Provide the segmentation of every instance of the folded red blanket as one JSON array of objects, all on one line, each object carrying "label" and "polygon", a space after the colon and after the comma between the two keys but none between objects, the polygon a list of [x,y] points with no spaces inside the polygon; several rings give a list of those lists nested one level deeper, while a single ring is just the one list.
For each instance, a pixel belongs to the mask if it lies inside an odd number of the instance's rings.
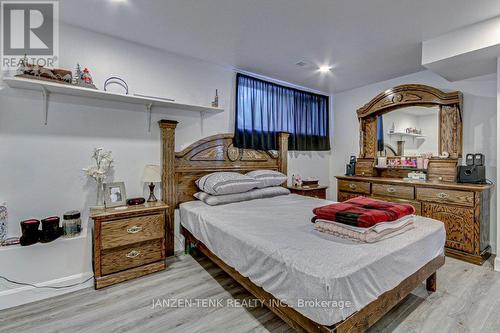
[{"label": "folded red blanket", "polygon": [[415,214],[415,209],[412,205],[388,202],[360,196],[341,203],[336,203],[320,207],[313,209],[313,213],[316,215],[312,220],[321,219],[333,221],[359,227],[368,228],[378,223],[394,221],[411,214]]}]

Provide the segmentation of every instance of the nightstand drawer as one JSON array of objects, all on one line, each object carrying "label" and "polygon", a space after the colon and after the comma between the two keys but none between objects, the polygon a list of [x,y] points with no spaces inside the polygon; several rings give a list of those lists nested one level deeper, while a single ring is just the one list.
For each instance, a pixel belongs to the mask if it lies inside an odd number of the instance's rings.
[{"label": "nightstand drawer", "polygon": [[101,248],[103,250],[126,245],[149,240],[156,239],[164,237],[164,214],[154,214],[113,221],[103,222],[101,228]]},{"label": "nightstand drawer", "polygon": [[370,194],[370,183],[366,182],[357,181],[353,181],[339,180],[338,183],[338,191],[351,192],[367,194]]},{"label": "nightstand drawer", "polygon": [[162,243],[160,239],[148,242],[139,244],[125,248],[116,250],[112,250],[102,253],[101,258],[101,273],[104,275],[143,265],[161,260],[163,256],[162,253]]},{"label": "nightstand drawer", "polygon": [[398,198],[403,199],[407,199],[411,200],[414,199],[414,194],[415,190],[414,187],[408,186],[394,185],[376,184],[372,184],[372,191],[373,195],[386,196]]}]

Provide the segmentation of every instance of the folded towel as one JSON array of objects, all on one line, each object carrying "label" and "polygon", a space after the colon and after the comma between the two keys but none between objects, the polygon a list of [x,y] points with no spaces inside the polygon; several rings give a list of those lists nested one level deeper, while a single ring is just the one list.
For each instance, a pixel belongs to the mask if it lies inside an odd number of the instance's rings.
[{"label": "folded towel", "polygon": [[409,204],[388,202],[360,196],[341,203],[335,203],[313,209],[314,216],[313,223],[318,219],[333,221],[344,224],[364,228],[368,228],[382,222],[390,222],[395,221],[401,218],[415,213],[415,208]]},{"label": "folded towel", "polygon": [[386,228],[382,230],[378,230],[370,228],[365,228],[361,232],[351,229],[353,228],[343,224],[333,223],[331,221],[317,220],[315,224],[315,229],[320,232],[333,235],[342,238],[359,242],[372,243],[387,239],[403,233],[414,228],[414,222],[412,218],[407,220],[399,223],[401,224],[397,227]]},{"label": "folded towel", "polygon": [[379,233],[385,230],[396,230],[401,228],[408,224],[414,223],[415,215],[409,215],[399,219],[395,221],[389,222],[384,222],[378,223],[371,227],[367,228],[363,228],[349,225],[328,220],[318,219],[315,221],[318,222],[329,223],[334,224],[340,227],[361,233],[365,233],[371,231]]}]

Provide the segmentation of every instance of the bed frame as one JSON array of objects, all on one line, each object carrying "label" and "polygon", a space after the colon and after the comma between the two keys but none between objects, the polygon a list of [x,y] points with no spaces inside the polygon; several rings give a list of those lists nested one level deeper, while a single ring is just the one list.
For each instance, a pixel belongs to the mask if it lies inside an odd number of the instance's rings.
[{"label": "bed frame", "polygon": [[[194,181],[207,173],[218,171],[226,171],[245,172],[261,169],[272,169],[287,174],[288,138],[288,133],[278,133],[278,151],[262,151],[247,149],[240,149],[233,146],[233,134],[221,134],[212,136],[199,140],[180,152],[175,152],[175,129],[178,122],[167,120],[160,120],[162,147],[162,179],[163,183],[162,196],[169,207],[167,211],[166,244],[167,256],[174,255],[174,212],[180,203],[194,200],[193,195],[197,190]],[[254,284],[248,279],[226,264],[197,239],[187,230],[181,226],[181,232],[184,236],[186,249],[194,245],[206,256],[238,282],[242,286],[260,300],[272,311],[298,332],[364,332],[407,296],[425,280],[427,291],[435,292],[436,288],[436,270],[444,264],[444,256],[436,257],[403,281],[395,288],[384,293],[380,297],[346,319],[331,326],[320,325],[302,315],[290,307],[284,306],[272,295]]]}]

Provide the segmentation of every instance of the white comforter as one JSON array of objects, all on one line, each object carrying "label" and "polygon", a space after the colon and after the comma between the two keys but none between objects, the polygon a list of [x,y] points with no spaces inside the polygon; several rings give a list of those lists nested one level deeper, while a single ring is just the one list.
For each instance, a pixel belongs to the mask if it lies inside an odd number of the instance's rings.
[{"label": "white comforter", "polygon": [[180,209],[181,224],[217,256],[244,276],[305,316],[322,325],[331,325],[344,319],[374,300],[383,293],[393,288],[436,256],[443,255],[445,239],[445,230],[442,222],[422,217],[416,217],[415,228],[395,237],[372,244],[354,242],[318,232],[311,222],[313,208],[330,203],[329,201],[294,195],[287,195],[268,199],[260,199],[218,206],[209,206],[198,200],[181,204]]}]

